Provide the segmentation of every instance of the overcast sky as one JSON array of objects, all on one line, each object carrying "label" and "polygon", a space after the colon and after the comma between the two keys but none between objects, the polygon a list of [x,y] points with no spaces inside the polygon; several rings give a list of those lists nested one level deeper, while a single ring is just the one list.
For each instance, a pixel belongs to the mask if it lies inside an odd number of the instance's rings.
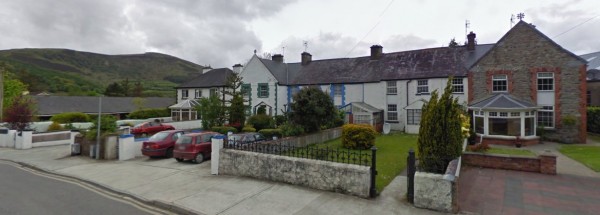
[{"label": "overcast sky", "polygon": [[479,44],[496,42],[510,27],[510,15],[524,12],[526,21],[534,24],[540,30],[565,48],[577,54],[583,54],[600,51],[600,0],[551,1],[529,0],[478,1],[474,0],[437,1],[429,0],[412,1],[390,0],[247,0],[91,0],[0,0],[0,49],[27,48],[64,48],[109,54],[130,54],[148,52],[160,52],[212,67],[230,67],[236,63],[243,63],[250,58],[255,50],[259,53],[284,53],[286,62],[297,62],[305,48],[302,41],[308,41],[307,51],[313,55],[313,59],[337,58],[367,55],[371,44],[381,44],[386,52],[390,52],[444,46],[454,37],[461,44],[465,39],[465,19],[471,22],[469,31],[475,31]]}]

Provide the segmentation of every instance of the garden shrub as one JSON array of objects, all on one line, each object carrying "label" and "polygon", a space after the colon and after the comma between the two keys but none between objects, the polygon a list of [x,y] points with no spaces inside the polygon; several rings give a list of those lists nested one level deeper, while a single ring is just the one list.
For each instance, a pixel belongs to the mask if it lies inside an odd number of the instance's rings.
[{"label": "garden shrub", "polygon": [[290,121],[294,123],[302,126],[306,133],[316,132],[323,128],[327,128],[329,123],[335,120],[336,114],[336,109],[330,96],[324,92],[318,87],[307,87],[302,89],[292,97],[294,101],[291,105],[291,111],[289,116]]},{"label": "garden shrub", "polygon": [[304,134],[305,131],[304,130],[302,126],[293,123],[287,122],[288,123],[284,123],[280,128],[282,131],[282,136],[286,137],[291,136],[298,136]]},{"label": "garden shrub", "polygon": [[267,115],[262,114],[258,114],[258,115],[251,116],[248,120],[248,124],[252,124],[254,128],[258,131],[268,128],[273,128],[274,122],[273,118]]},{"label": "garden shrub", "polygon": [[277,127],[284,125],[287,121],[287,117],[283,115],[276,115],[274,118],[276,128]]},{"label": "garden shrub", "polygon": [[453,97],[452,77],[450,77],[442,95],[438,94],[437,90],[432,93],[429,101],[423,105],[421,122],[419,130],[418,144],[419,164],[423,171],[434,173],[444,173],[449,162],[454,159],[460,156],[462,152],[463,135],[461,127],[461,114],[465,112],[458,103],[458,99]]},{"label": "garden shrub", "polygon": [[587,110],[587,131],[598,134],[600,134],[600,107],[588,107]]},{"label": "garden shrub", "polygon": [[50,124],[47,130],[49,132],[54,131],[58,131],[63,130],[63,126],[61,126],[61,124],[57,122],[52,122],[52,124]]},{"label": "garden shrub", "polygon": [[78,122],[90,122],[91,120],[90,116],[84,113],[78,112],[66,112],[64,113],[60,113],[55,115],[50,118],[50,122],[51,121],[64,124]]},{"label": "garden shrub", "polygon": [[242,127],[242,132],[256,132],[256,129],[251,126],[247,126],[243,128]]},{"label": "garden shrub", "polygon": [[275,136],[279,137],[283,136],[280,134],[282,133],[281,129],[261,129],[263,130],[259,130],[259,134],[260,132],[265,138],[270,139]]},{"label": "garden shrub", "polygon": [[[101,115],[101,129],[100,131],[102,136],[114,133],[117,130],[116,117],[112,115]],[[87,139],[92,140],[96,138],[97,134],[98,122],[96,117],[93,121],[93,125],[90,129],[85,135]]]},{"label": "garden shrub", "polygon": [[562,118],[562,122],[564,126],[572,126],[576,125],[577,121],[576,117],[572,115],[568,114],[570,115],[563,116]]},{"label": "garden shrub", "polygon": [[375,130],[371,125],[363,124],[347,124],[342,127],[342,145],[344,148],[355,149],[369,149],[375,144],[375,140],[377,132]]},{"label": "garden shrub", "polygon": [[128,115],[128,118],[133,119],[145,119],[152,118],[167,117],[171,116],[170,110],[167,108],[157,108],[155,109],[148,109],[138,110],[133,112]]},{"label": "garden shrub", "polygon": [[211,128],[212,131],[217,132],[223,134],[227,134],[229,132],[233,132],[233,133],[237,132],[237,129],[235,127],[225,126],[215,126]]}]

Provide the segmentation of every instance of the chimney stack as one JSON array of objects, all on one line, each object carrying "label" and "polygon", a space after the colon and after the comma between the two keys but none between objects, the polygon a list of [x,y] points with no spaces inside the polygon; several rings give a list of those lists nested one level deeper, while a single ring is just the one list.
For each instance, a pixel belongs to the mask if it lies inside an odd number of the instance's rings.
[{"label": "chimney stack", "polygon": [[201,74],[203,74],[213,69],[211,67],[210,65],[208,66],[203,68],[201,72]]},{"label": "chimney stack", "polygon": [[272,56],[272,60],[279,63],[283,63],[283,55],[279,54],[275,54],[273,55]]},{"label": "chimney stack", "polygon": [[302,65],[306,65],[310,63],[312,60],[312,55],[306,52],[302,52],[304,53],[301,53],[301,63]]},{"label": "chimney stack", "polygon": [[233,66],[233,72],[237,74],[240,74],[241,70],[242,72],[243,66],[240,64],[236,64],[234,65]]},{"label": "chimney stack", "polygon": [[384,48],[380,45],[374,45],[370,47],[371,52],[370,59],[372,60],[376,60],[380,59],[383,55],[382,48]]},{"label": "chimney stack", "polygon": [[476,35],[476,34],[471,31],[467,36],[468,41],[467,44],[467,50],[471,51],[475,50],[476,40],[475,41]]}]

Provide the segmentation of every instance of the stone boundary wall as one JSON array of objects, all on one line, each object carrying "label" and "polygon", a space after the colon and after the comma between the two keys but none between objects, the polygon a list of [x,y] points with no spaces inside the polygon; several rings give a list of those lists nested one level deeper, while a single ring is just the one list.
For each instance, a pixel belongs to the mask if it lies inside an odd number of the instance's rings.
[{"label": "stone boundary wall", "polygon": [[31,135],[32,136],[32,143],[43,142],[52,141],[65,140],[69,140],[71,137],[71,131],[61,131],[57,132],[41,133]]},{"label": "stone boundary wall", "polygon": [[414,178],[414,203],[415,207],[429,209],[449,213],[454,213],[458,212],[458,179],[462,163],[460,157],[450,162],[446,170],[445,174],[440,174],[416,171]]},{"label": "stone boundary wall", "polygon": [[321,131],[317,133],[309,134],[296,137],[288,137],[271,141],[265,142],[267,144],[280,144],[293,146],[298,147],[304,147],[308,145],[325,142],[334,139],[341,137],[342,133],[342,128],[338,126],[337,128],[333,128]]},{"label": "stone boundary wall", "polygon": [[462,158],[464,163],[467,165],[489,168],[533,172],[556,175],[556,156],[548,151],[547,151],[537,157],[529,156],[508,155],[496,154],[488,154],[473,152],[463,152]]},{"label": "stone boundary wall", "polygon": [[335,192],[349,194],[365,198],[369,198],[370,178],[370,167],[316,160],[275,155],[227,149],[221,149],[218,170],[219,174],[251,177],[254,178],[286,183]]}]

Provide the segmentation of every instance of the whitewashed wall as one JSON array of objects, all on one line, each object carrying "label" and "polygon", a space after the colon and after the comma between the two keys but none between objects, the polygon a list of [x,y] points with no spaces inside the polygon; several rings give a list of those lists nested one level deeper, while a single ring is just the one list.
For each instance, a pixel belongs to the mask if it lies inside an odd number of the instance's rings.
[{"label": "whitewashed wall", "polygon": [[[281,86],[277,86],[277,95],[278,99],[277,106],[275,106],[276,102],[276,89],[275,85],[278,83],[276,79],[269,71],[264,64],[260,61],[256,55],[254,55],[244,68],[240,74],[244,83],[250,84],[251,88],[251,94],[250,92],[251,100],[251,111],[254,111],[254,107],[255,107],[262,102],[271,107],[272,115],[275,115],[275,110],[277,107],[277,110],[283,109],[283,105],[284,103],[280,103],[287,100],[278,97],[286,97],[287,93],[281,94],[283,92],[278,88],[286,88]],[[266,98],[258,98],[258,83],[267,83],[269,87],[269,96]]]}]

